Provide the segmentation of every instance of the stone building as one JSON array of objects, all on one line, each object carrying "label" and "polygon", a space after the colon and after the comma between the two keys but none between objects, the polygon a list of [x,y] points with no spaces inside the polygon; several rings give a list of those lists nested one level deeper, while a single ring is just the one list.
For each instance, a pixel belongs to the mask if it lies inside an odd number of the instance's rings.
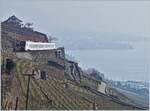
[{"label": "stone building", "polygon": [[[30,54],[31,59],[34,65],[37,69],[38,70],[39,70],[47,75],[47,74],[50,75],[50,76],[61,80],[65,78],[65,74],[64,76],[65,70],[65,52],[63,47],[61,47],[51,50],[35,51],[29,51],[26,53]],[[19,52],[23,54],[25,52]],[[38,74],[37,76],[39,76]]]},{"label": "stone building", "polygon": [[48,38],[47,38],[46,34],[40,33],[42,32],[35,31],[29,26],[32,25],[28,23],[28,26],[27,26],[21,23],[23,22],[17,18],[17,17],[13,15],[13,16],[10,17],[6,20],[1,23],[1,27],[2,37],[11,36],[13,39],[23,41],[27,41],[42,42],[48,42]]}]

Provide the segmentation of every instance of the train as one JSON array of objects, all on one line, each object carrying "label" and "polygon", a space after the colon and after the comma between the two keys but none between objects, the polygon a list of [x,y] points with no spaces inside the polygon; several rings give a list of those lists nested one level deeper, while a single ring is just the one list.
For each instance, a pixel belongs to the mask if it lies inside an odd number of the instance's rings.
[{"label": "train", "polygon": [[26,41],[17,41],[15,42],[13,47],[14,51],[28,51],[43,50],[49,50],[56,49],[56,47],[55,43],[50,43],[46,42],[48,43],[40,42]]}]

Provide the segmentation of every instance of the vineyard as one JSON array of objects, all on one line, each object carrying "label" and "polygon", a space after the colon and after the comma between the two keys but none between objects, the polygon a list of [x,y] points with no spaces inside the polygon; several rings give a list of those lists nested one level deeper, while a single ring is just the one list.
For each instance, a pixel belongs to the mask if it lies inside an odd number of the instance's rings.
[{"label": "vineyard", "polygon": [[[123,105],[113,101],[109,98],[101,95],[99,95],[85,88],[81,87],[66,79],[64,80],[59,80],[53,76],[49,73],[47,78],[46,80],[40,79],[36,79],[33,77],[31,78],[30,83],[29,97],[28,104],[28,109],[66,109],[70,110],[85,109],[136,109],[136,107],[126,106]],[[27,91],[27,87],[28,77],[24,75],[26,73],[33,67],[33,63],[30,60],[24,59],[13,58],[14,62],[15,62],[15,66],[11,75],[7,75],[4,70],[2,71],[4,71],[2,75],[2,90],[3,88],[2,97],[2,108],[4,109],[8,109],[12,108],[14,110],[17,105],[17,109],[25,109],[26,103]],[[18,102],[16,106],[16,98],[18,98]],[[5,58],[4,56],[3,59]]]}]

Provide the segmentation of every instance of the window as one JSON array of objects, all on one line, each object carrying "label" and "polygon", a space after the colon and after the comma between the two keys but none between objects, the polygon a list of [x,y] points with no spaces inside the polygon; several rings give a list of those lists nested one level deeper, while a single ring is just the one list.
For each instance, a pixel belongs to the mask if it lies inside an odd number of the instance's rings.
[{"label": "window", "polygon": [[63,54],[61,50],[58,50],[55,52],[56,58],[63,58]]},{"label": "window", "polygon": [[46,72],[42,71],[41,72],[41,79],[46,80]]}]

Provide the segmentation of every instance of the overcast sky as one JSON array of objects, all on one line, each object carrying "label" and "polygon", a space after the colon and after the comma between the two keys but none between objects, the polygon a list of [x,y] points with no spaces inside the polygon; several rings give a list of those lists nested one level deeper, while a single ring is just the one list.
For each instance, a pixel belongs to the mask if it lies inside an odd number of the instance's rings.
[{"label": "overcast sky", "polygon": [[1,17],[0,16],[1,21],[5,20],[6,19],[10,16],[14,14],[15,15],[23,21],[26,22],[30,22],[34,23],[34,29],[41,31],[47,34],[54,34],[58,32],[81,31],[81,30],[86,31],[104,32],[123,33],[135,35],[149,36],[150,34],[150,1],[142,1],[144,2],[136,1],[106,1],[108,2],[102,1],[96,1],[92,2],[88,1],[69,1],[61,1],[39,0],[25,0],[21,2],[23,0],[1,0],[1,5],[0,9]]}]

